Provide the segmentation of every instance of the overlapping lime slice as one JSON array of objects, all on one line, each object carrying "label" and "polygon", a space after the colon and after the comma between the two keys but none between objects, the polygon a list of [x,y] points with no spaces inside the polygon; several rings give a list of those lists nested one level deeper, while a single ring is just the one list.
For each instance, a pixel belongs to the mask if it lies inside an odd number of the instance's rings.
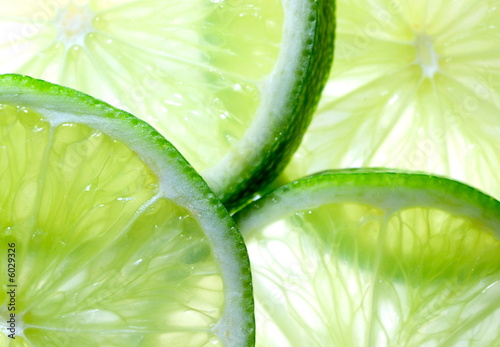
[{"label": "overlapping lime slice", "polygon": [[415,173],[387,172],[380,170],[346,170],[327,172],[292,182],[242,210],[235,217],[247,243],[253,273],[256,307],[257,346],[463,346],[492,347],[500,344],[498,324],[500,317],[500,202],[466,185],[442,178]]},{"label": "overlapping lime slice", "polygon": [[0,73],[21,73],[41,78],[80,90],[126,110],[150,123],[175,145],[227,205],[237,205],[239,200],[249,196],[272,178],[296,147],[315,107],[330,67],[334,25],[332,0],[200,0],[178,1],[149,0],[33,0],[18,2],[0,0]]},{"label": "overlapping lime slice", "polygon": [[418,170],[449,176],[478,188],[500,199],[500,182],[498,173],[500,158],[500,58],[500,8],[497,1],[444,1],[340,0],[337,5],[338,16],[335,58],[331,74],[316,114],[302,144],[287,170],[284,180],[288,181],[323,170],[353,167],[396,167],[407,170]]},{"label": "overlapping lime slice", "polygon": [[2,75],[0,79],[0,233],[1,260],[0,327],[0,346],[247,346],[253,344],[253,306],[250,273],[245,246],[226,210],[200,177],[170,143],[148,125],[129,114],[73,90],[18,75]]}]

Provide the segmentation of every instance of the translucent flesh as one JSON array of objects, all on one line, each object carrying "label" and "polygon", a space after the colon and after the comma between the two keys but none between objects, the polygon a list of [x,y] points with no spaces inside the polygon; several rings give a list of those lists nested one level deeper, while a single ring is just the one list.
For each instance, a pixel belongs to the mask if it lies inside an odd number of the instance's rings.
[{"label": "translucent flesh", "polygon": [[[54,127],[40,114],[15,105],[0,105],[0,230],[2,242],[16,244],[16,303],[17,335],[15,341],[5,336],[5,323],[9,314],[6,281],[0,294],[0,342],[29,346],[68,345],[89,346],[159,346],[172,345],[195,346],[217,343],[218,339],[210,330],[223,314],[224,290],[220,272],[202,228],[186,209],[163,197],[160,192],[158,178],[138,156],[121,142],[85,125],[66,122]],[[0,262],[2,273],[7,273],[6,257]]]},{"label": "translucent flesh", "polygon": [[375,206],[353,204],[329,204],[310,210],[294,212],[281,219],[274,219],[259,230],[244,230],[252,266],[256,303],[257,346],[466,346],[497,346],[500,340],[498,325],[500,313],[500,242],[491,231],[442,210],[421,207],[408,209],[388,214]]},{"label": "translucent flesh", "polygon": [[18,72],[41,78],[83,91],[129,111],[152,124],[173,143],[198,171],[203,171],[218,162],[244,133],[254,116],[261,97],[260,83],[272,71],[278,55],[283,23],[281,0],[223,1],[193,0],[172,2],[160,0],[113,1],[89,0],[33,0],[15,3],[0,0],[0,6],[3,10],[0,16],[0,73]]},{"label": "translucent flesh", "polygon": [[338,0],[337,5],[337,30],[334,62],[330,77],[313,120],[300,147],[286,170],[284,177],[287,181],[322,170],[352,167],[390,167],[411,170],[421,170],[447,175],[470,184],[500,199],[500,181],[498,171],[500,159],[500,118],[498,112],[500,105],[500,25],[500,9],[496,1],[466,1],[458,3],[449,1]]}]

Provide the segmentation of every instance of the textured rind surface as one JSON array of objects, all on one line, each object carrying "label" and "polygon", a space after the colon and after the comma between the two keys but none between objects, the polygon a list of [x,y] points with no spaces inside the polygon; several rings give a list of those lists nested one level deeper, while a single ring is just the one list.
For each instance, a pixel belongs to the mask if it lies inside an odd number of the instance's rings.
[{"label": "textured rind surface", "polygon": [[[240,283],[229,293],[227,301],[244,307],[243,322],[236,323],[229,318],[224,322],[225,326],[215,327],[214,331],[226,335],[225,327],[232,326],[234,335],[242,337],[239,341],[231,341],[231,346],[253,346],[255,342],[255,331],[253,295],[251,273],[246,247],[236,225],[220,201],[197,172],[190,165],[172,144],[147,123],[126,112],[78,91],[38,79],[16,74],[0,75],[0,103],[37,104],[35,109],[50,112],[51,108],[57,112],[67,112],[81,118],[83,124],[87,123],[86,118],[93,118],[93,124],[100,120],[107,124],[102,131],[130,135],[119,140],[135,149],[142,149],[143,153],[153,152],[149,157],[140,156],[155,171],[168,167],[172,168],[172,172],[178,172],[184,179],[180,187],[174,187],[175,200],[193,213],[202,223],[213,221],[218,227],[220,234],[214,237],[231,243],[233,252],[229,253],[227,248],[214,253],[222,268],[229,259],[236,262],[231,265],[238,267],[238,273],[231,279]],[[204,208],[208,208],[213,214],[207,217]],[[182,188],[189,188],[193,191],[182,192]]]},{"label": "textured rind surface", "polygon": [[335,19],[335,1],[329,0],[309,0],[311,4],[311,25],[315,26],[315,36],[311,39],[311,43],[307,49],[303,51],[302,59],[307,69],[304,73],[297,75],[293,91],[289,98],[286,109],[293,110],[288,117],[283,117],[280,126],[270,140],[277,138],[269,144],[262,152],[263,160],[249,172],[247,178],[220,198],[230,211],[235,211],[247,204],[257,195],[266,190],[268,184],[274,180],[286,165],[298,146],[311,120],[328,77],[333,58],[335,31],[336,24]]},{"label": "textured rind surface", "polygon": [[[363,201],[377,203],[390,212],[406,207],[415,206],[426,206],[440,208],[446,208],[468,218],[476,217],[478,222],[488,224],[500,239],[500,202],[488,195],[463,183],[447,178],[419,172],[412,172],[396,169],[374,168],[330,170],[305,177],[289,183],[276,189],[257,201],[249,205],[233,216],[243,233],[267,221],[279,219],[279,215],[294,213],[298,209],[316,207],[333,200],[332,196],[343,190],[355,190],[360,193],[354,198],[350,197],[350,202],[359,202]],[[392,202],[387,199],[388,195],[400,197],[399,206],[391,206]],[[440,199],[423,201],[422,196],[429,196],[429,192]],[[258,211],[270,208],[265,214]],[[304,192],[308,198],[302,196]]]}]

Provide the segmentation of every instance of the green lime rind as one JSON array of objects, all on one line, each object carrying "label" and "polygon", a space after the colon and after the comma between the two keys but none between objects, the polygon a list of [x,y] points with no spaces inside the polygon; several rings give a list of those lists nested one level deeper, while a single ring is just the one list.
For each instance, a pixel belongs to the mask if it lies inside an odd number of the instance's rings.
[{"label": "green lime rind", "polygon": [[296,65],[301,67],[295,74],[290,82],[292,86],[282,109],[271,110],[267,117],[271,119],[269,123],[270,129],[262,146],[258,151],[260,157],[257,161],[252,157],[247,158],[244,168],[237,177],[234,184],[227,185],[224,193],[219,196],[229,210],[235,211],[247,204],[257,195],[265,190],[286,165],[299,145],[315,110],[328,77],[333,58],[336,21],[335,16],[335,1],[323,0],[310,0],[302,16],[309,23],[306,31],[309,36],[302,39],[307,44],[302,51],[302,55]]},{"label": "green lime rind", "polygon": [[[281,187],[237,213],[234,217],[247,240],[257,231],[273,222],[299,213],[304,221],[303,228],[307,229],[308,219],[312,224],[330,226],[332,221],[338,223],[335,237],[341,239],[341,247],[336,248],[338,255],[357,264],[360,268],[373,269],[374,264],[378,264],[378,271],[391,278],[418,283],[432,279],[437,280],[450,277],[463,279],[482,276],[497,269],[490,266],[500,260],[495,249],[478,246],[500,238],[500,202],[489,196],[467,185],[447,178],[434,176],[428,174],[378,168],[328,171],[300,179]],[[352,206],[367,206],[366,215],[367,222],[357,222],[353,225],[343,213],[356,213]],[[320,237],[329,245],[334,229],[326,226]],[[344,212],[335,212],[327,206],[336,205],[348,206]],[[418,268],[414,275],[408,277],[407,272],[410,267]],[[325,210],[308,217],[307,211],[321,210],[325,206]],[[448,241],[447,237],[450,233],[454,233],[455,241]],[[431,212],[408,212],[416,209],[424,209]],[[491,255],[483,255],[485,249],[492,250]],[[401,217],[402,213],[415,213],[415,217],[408,215]],[[408,225],[408,230],[400,230],[401,225]],[[376,225],[369,226],[370,220],[376,220]],[[442,212],[448,217],[435,216]],[[378,212],[373,212],[368,208],[375,208]],[[424,226],[427,222],[435,225]],[[379,256],[383,246],[383,256]],[[475,263],[473,272],[470,266]]]},{"label": "green lime rind", "polygon": [[246,247],[234,222],[222,204],[201,177],[172,145],[148,124],[125,112],[78,91],[26,76],[12,74],[0,75],[0,104],[20,105],[45,115],[52,125],[73,122],[89,126],[118,139],[138,154],[158,176],[162,195],[189,211],[204,229],[213,249],[214,256],[222,273],[225,291],[224,313],[216,326],[211,327],[213,333],[228,345],[235,346],[250,346],[254,344],[255,334],[253,311],[253,303],[251,275]]},{"label": "green lime rind", "polygon": [[265,215],[278,219],[280,215],[289,214],[301,209],[312,208],[334,202],[348,202],[370,204],[380,207],[389,213],[405,208],[421,206],[446,209],[453,213],[475,221],[497,231],[497,237],[500,237],[500,202],[488,195],[463,183],[447,178],[424,173],[410,172],[396,169],[376,168],[329,170],[291,182],[276,189],[264,197],[256,201],[234,216],[238,223],[244,223],[256,227],[265,221],[263,217],[258,215],[257,210],[268,209],[270,213]]}]

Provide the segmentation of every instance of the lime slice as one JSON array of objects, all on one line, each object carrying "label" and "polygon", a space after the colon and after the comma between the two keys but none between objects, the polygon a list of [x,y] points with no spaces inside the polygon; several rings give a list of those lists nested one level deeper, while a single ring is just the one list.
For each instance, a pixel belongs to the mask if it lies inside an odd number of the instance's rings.
[{"label": "lime slice", "polygon": [[429,172],[447,176],[466,183],[500,199],[500,177],[497,173],[500,160],[500,60],[500,8],[496,1],[442,1],[340,0],[337,5],[337,26],[335,62],[313,121],[283,180],[288,181],[323,170],[353,167],[388,167]]},{"label": "lime slice", "polygon": [[76,91],[19,75],[2,75],[0,81],[0,236],[1,243],[0,346],[203,346],[208,345],[247,346],[253,344],[253,307],[249,266],[244,244],[233,222],[219,201],[200,177],[168,142],[150,126],[128,114]]},{"label": "lime slice", "polygon": [[31,0],[19,2],[0,0],[0,73],[22,73],[71,87],[102,99],[147,121],[175,145],[227,205],[237,204],[237,200],[252,193],[272,178],[296,148],[315,107],[330,67],[333,45],[333,2],[328,0],[201,0],[179,1],[149,0]]},{"label": "lime slice", "polygon": [[253,273],[256,311],[257,346],[463,346],[492,347],[500,344],[498,324],[500,317],[500,202],[466,185],[446,179],[417,173],[385,172],[378,170],[347,170],[338,172],[327,172],[289,183],[234,215],[247,244]]}]

